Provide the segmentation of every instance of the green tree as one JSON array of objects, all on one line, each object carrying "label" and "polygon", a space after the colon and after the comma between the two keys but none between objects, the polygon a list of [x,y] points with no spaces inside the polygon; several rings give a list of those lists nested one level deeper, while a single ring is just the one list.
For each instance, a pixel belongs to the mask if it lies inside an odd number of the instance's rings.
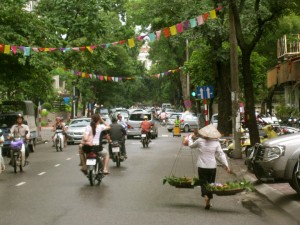
[{"label": "green tree", "polygon": [[298,8],[300,3],[296,0],[278,1],[271,0],[265,1],[256,0],[250,1],[239,1],[229,0],[229,4],[232,10],[234,18],[236,31],[237,40],[242,53],[242,69],[245,104],[245,110],[247,126],[249,128],[251,144],[260,142],[258,130],[256,123],[255,110],[255,99],[254,95],[253,74],[251,67],[251,56],[258,43],[261,39],[267,27],[274,29],[279,19],[291,12],[291,10]]}]

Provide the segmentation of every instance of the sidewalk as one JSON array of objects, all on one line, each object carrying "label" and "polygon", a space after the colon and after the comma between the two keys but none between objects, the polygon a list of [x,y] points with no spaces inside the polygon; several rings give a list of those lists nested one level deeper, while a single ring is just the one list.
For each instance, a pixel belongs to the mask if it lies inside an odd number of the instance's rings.
[{"label": "sidewalk", "polygon": [[254,183],[254,187],[256,191],[267,198],[272,203],[280,208],[288,214],[294,219],[300,223],[300,216],[299,218],[300,208],[300,198],[297,194],[295,190],[292,189],[288,183],[262,183],[257,180],[254,174],[248,171],[247,167],[244,163],[244,159],[229,159],[232,172],[239,178],[244,178]]}]

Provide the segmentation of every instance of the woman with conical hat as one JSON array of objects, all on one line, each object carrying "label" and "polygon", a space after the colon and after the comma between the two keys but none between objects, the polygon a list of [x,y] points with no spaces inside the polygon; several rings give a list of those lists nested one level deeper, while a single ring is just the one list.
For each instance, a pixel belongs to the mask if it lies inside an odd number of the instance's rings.
[{"label": "woman with conical hat", "polygon": [[211,206],[210,201],[213,197],[212,193],[208,192],[205,185],[215,182],[217,163],[216,158],[218,155],[222,163],[226,168],[227,172],[230,173],[230,169],[227,160],[226,156],[222,149],[218,139],[221,135],[217,128],[211,124],[204,127],[198,131],[200,138],[196,139],[192,137],[196,134],[194,134],[189,136],[189,147],[197,149],[199,151],[199,155],[197,161],[198,172],[199,180],[201,188],[201,194],[205,201],[205,209],[209,210]]}]

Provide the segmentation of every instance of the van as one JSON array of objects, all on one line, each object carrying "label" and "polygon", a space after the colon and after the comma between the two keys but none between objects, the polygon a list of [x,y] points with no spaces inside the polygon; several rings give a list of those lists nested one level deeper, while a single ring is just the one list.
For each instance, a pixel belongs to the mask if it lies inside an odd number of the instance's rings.
[{"label": "van", "polygon": [[[35,146],[37,139],[37,130],[35,114],[34,105],[32,101],[16,101],[13,100],[9,101],[3,101],[0,105],[0,129],[4,130],[5,134],[10,132],[10,128],[16,123],[16,118],[18,114],[22,114],[24,118],[24,122],[29,126],[30,132],[30,136],[31,138],[28,144],[29,148],[30,151],[34,151]],[[10,145],[10,140],[5,140],[4,143],[3,149],[6,153]]]},{"label": "van", "polygon": [[140,125],[141,127],[141,123],[144,119],[144,115],[148,117],[148,121],[150,121],[153,125],[151,132],[151,136],[153,139],[157,137],[158,135],[158,127],[154,117],[153,114],[146,111],[141,111],[143,112],[134,112],[130,114],[127,124],[128,128],[127,133],[127,139],[130,139],[135,137],[136,136],[140,136],[141,134],[141,130]]},{"label": "van", "polygon": [[172,107],[171,103],[163,103],[162,106],[162,110],[166,109],[167,108],[172,108]]}]

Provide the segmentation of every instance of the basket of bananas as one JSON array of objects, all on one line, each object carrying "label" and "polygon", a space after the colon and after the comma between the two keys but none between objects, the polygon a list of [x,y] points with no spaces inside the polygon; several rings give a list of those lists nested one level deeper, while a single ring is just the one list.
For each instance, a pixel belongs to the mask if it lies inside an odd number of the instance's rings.
[{"label": "basket of bananas", "polygon": [[212,183],[207,185],[206,188],[208,191],[219,196],[235,195],[236,194],[246,190],[247,191],[252,191],[253,189],[251,182],[244,180],[239,181],[227,182],[223,184],[221,183]]},{"label": "basket of bananas", "polygon": [[172,186],[176,187],[177,188],[193,188],[199,184],[199,179],[196,177],[187,177],[185,176],[181,177],[177,177],[173,175],[171,176],[166,176],[163,180],[163,184],[168,183]]}]

